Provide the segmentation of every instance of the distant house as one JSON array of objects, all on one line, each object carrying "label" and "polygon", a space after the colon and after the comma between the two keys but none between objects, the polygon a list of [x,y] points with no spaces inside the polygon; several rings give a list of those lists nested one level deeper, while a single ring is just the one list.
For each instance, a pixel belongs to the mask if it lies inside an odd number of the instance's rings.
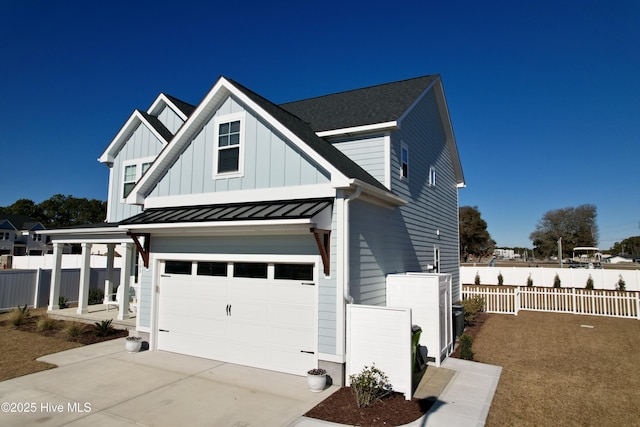
[{"label": "distant house", "polygon": [[[148,334],[151,350],[159,349],[301,375],[319,364],[340,371],[346,362],[346,305],[351,304],[386,306],[386,275],[407,272],[432,272],[452,275],[452,301],[460,299],[459,266],[458,189],[465,184],[440,75],[432,75],[277,105],[232,80],[221,76],[197,107],[161,93],[146,111],[135,110],[98,159],[110,170],[107,223],[50,231],[58,267],[64,243],[79,243],[87,255],[95,244],[106,244],[110,261],[117,250],[123,260],[120,281],[125,296],[133,286],[137,297],[136,331]],[[53,269],[49,311],[58,309],[59,267]],[[86,313],[86,281],[82,281],[78,313]],[[119,306],[119,318],[129,317],[127,299]]]},{"label": "distant house", "polygon": [[0,255],[12,255],[16,256],[29,255],[44,255],[47,251],[47,238],[46,234],[38,233],[34,232],[39,231],[40,232],[46,228],[40,223],[27,216],[19,215],[0,215]]},{"label": "distant house", "polygon": [[608,263],[614,264],[625,263],[632,263],[636,261],[635,257],[630,256],[618,255],[614,255],[616,256],[611,256],[606,259],[607,264]]}]

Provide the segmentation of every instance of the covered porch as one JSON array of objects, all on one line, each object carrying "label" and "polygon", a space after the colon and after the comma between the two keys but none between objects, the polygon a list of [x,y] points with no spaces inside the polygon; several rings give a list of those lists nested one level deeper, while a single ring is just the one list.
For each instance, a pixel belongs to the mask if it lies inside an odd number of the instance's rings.
[{"label": "covered porch", "polygon": [[[137,236],[133,236],[126,230],[118,227],[117,223],[102,223],[92,225],[54,230],[47,230],[47,234],[51,237],[54,258],[52,269],[49,303],[47,309],[49,315],[56,318],[91,323],[107,319],[113,319],[113,323],[128,328],[135,328],[136,322],[137,300],[140,291],[132,283],[132,276],[135,272],[136,246],[140,246]],[[78,302],[77,307],[60,309],[59,300],[60,295],[62,255],[65,244],[79,244],[82,248],[82,259],[78,292]],[[90,281],[90,273],[91,249],[93,244],[102,244],[107,246],[107,269],[104,284],[104,296],[102,304],[92,305],[88,304]],[[116,254],[122,258],[118,289],[114,289],[115,280],[114,259]]]}]

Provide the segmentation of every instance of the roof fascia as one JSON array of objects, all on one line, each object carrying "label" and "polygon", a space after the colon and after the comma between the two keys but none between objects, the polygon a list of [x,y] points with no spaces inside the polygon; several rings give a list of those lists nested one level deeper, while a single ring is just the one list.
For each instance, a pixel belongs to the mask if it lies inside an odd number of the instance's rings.
[{"label": "roof fascia", "polygon": [[303,218],[299,219],[273,220],[251,220],[245,221],[241,220],[233,221],[207,222],[192,222],[180,223],[124,225],[120,226],[121,231],[151,232],[155,235],[161,234],[168,235],[180,235],[182,236],[191,234],[204,235],[208,233],[213,234],[236,234],[260,232],[265,232],[290,233],[294,234],[303,233],[309,233],[310,227],[315,226],[312,218]]},{"label": "roof fascia", "polygon": [[65,229],[61,229],[39,230],[34,232],[37,234],[42,234],[51,236],[74,235],[99,235],[112,234],[116,235],[125,233],[117,227],[94,227],[92,228],[81,228]]},{"label": "roof fascia", "polygon": [[331,137],[345,135],[351,135],[381,131],[395,130],[399,129],[398,121],[390,121],[386,122],[373,124],[332,130],[317,132],[316,135],[320,137]]},{"label": "roof fascia", "polygon": [[149,108],[147,111],[148,114],[153,115],[157,115],[161,111],[164,106],[168,106],[184,121],[186,121],[188,117],[183,113],[181,109],[176,106],[164,93],[160,93],[160,94]]},{"label": "roof fascia", "polygon": [[220,77],[216,83],[190,117],[183,125],[173,139],[171,145],[162,151],[151,167],[135,186],[126,200],[127,204],[143,205],[146,195],[162,176],[166,170],[189,143],[194,136],[228,96],[232,95],[266,121],[275,129],[313,159],[322,167],[330,172],[332,185],[336,187],[345,185],[349,180],[329,162],[313,150],[296,135],[285,126],[275,119],[265,110],[224,77]]},{"label": "roof fascia", "polygon": [[104,163],[113,163],[115,160],[115,156],[117,152],[124,144],[129,136],[136,128],[140,124],[144,124],[151,132],[165,147],[168,143],[146,119],[140,112],[139,110],[135,110],[102,155],[98,159],[99,162]]},{"label": "roof fascia", "polygon": [[341,189],[355,190],[357,187],[361,187],[363,193],[358,198],[364,199],[381,206],[392,208],[408,204],[408,201],[388,191],[383,190],[362,181],[355,179],[351,179],[348,186],[342,187]]}]

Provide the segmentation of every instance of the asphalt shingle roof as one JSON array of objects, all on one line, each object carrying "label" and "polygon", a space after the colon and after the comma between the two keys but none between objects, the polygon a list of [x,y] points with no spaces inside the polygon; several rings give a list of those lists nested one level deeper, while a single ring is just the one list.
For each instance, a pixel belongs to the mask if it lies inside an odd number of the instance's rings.
[{"label": "asphalt shingle roof", "polygon": [[188,117],[192,114],[196,107],[190,104],[165,93],[164,95],[178,108]]},{"label": "asphalt shingle roof", "polygon": [[388,122],[398,119],[439,75],[435,74],[359,89],[281,104],[280,107],[308,123],[312,130],[318,132]]}]

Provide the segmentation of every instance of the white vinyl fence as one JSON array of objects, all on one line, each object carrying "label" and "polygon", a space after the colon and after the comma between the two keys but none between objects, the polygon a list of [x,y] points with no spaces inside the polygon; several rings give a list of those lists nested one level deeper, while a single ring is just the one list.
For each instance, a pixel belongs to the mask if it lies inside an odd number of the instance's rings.
[{"label": "white vinyl fence", "polygon": [[508,286],[486,286],[464,285],[462,289],[463,299],[479,296],[485,300],[485,311],[492,313],[518,314],[519,310],[525,310],[570,313],[578,314],[640,319],[640,293],[604,290],[593,290],[569,288],[512,287]]},{"label": "white vinyl fence", "polygon": [[640,291],[640,270],[602,269],[553,268],[541,267],[502,267],[472,266],[460,266],[460,284],[475,284],[476,274],[480,279],[480,285],[498,285],[498,275],[502,275],[504,285],[519,286],[526,286],[529,279],[533,282],[534,287],[553,287],[557,274],[561,282],[561,288],[577,288],[584,289],[589,278],[593,279],[594,289],[617,290],[619,281],[622,279],[625,283],[627,291]]},{"label": "white vinyl fence", "polygon": [[[40,269],[52,269],[53,267],[54,255],[50,254],[35,256],[14,256],[12,259],[13,269],[35,270]],[[62,269],[68,269],[81,268],[83,263],[81,254],[62,254]],[[107,256],[99,255],[91,255],[91,259],[90,264],[92,268],[107,268]],[[118,256],[119,257],[114,257],[114,268],[120,268],[122,258]]]}]

